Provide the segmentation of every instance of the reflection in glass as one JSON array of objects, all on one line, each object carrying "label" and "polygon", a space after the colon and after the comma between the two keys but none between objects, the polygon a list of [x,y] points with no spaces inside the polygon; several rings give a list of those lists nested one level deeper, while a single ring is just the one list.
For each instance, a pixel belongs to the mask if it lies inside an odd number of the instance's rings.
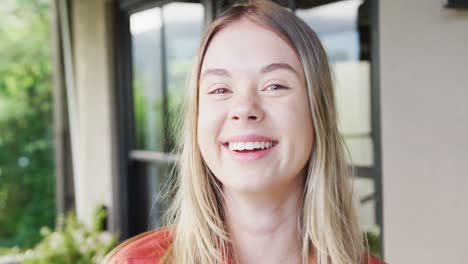
[{"label": "reflection in glass", "polygon": [[[134,142],[133,150],[142,150],[150,153],[157,152],[165,157],[174,147],[176,135],[173,125],[180,112],[187,77],[199,42],[201,38],[204,22],[203,5],[194,3],[171,3],[166,5],[135,13],[130,16],[130,21],[132,48],[133,83],[132,87],[134,128]],[[135,235],[161,225],[161,217],[167,207],[166,203],[160,199],[163,194],[161,187],[167,182],[173,165],[165,159],[157,159],[152,163],[143,162],[133,159],[132,175],[129,175],[129,203],[130,235]]]},{"label": "reflection in glass", "polygon": [[133,107],[135,144],[134,148],[159,151],[164,151],[164,130],[162,106],[164,93],[162,80],[163,76],[162,65],[161,60],[162,56],[161,41],[161,8],[157,7],[131,15],[130,20],[132,39],[133,81]]},{"label": "reflection in glass", "polygon": [[133,106],[134,121],[135,149],[142,149],[163,152],[171,151],[175,141],[175,132],[173,125],[179,113],[188,74],[190,70],[192,61],[202,34],[204,22],[203,5],[196,3],[180,3],[176,2],[136,13],[131,15],[130,20],[132,39],[133,73]]},{"label": "reflection in glass", "polygon": [[373,144],[371,132],[370,63],[368,59],[368,43],[362,41],[365,31],[360,30],[359,26],[365,18],[366,1],[360,0],[345,0],[305,10],[297,10],[296,14],[300,17],[312,28],[316,31],[323,44],[329,58],[333,72],[335,92],[339,122],[339,127],[351,155],[351,161],[353,165],[366,167],[370,167],[374,165]]},{"label": "reflection in glass", "polygon": [[167,183],[173,168],[173,164],[154,164],[142,162],[135,162],[135,174],[129,179],[134,191],[130,193],[130,215],[133,222],[132,226],[134,230],[131,231],[133,235],[152,229],[157,228],[162,226],[162,217],[168,207],[168,200],[164,198],[165,192],[165,184]]},{"label": "reflection in glass", "polygon": [[381,247],[380,243],[381,231],[381,227],[377,223],[376,215],[377,209],[376,195],[375,184],[374,179],[370,178],[356,177],[354,180],[354,200],[357,210],[357,214],[361,230],[365,231],[366,235],[369,240],[369,248],[371,252],[376,256],[381,256]]},{"label": "reflection in glass", "polygon": [[[344,0],[304,10],[297,10],[296,14],[306,22],[318,34],[327,53],[333,72],[336,104],[338,115],[338,124],[345,141],[346,146],[350,154],[350,165],[368,168],[374,167],[374,143],[372,135],[371,112],[371,66],[369,50],[370,42],[370,12],[369,5],[371,0]],[[376,196],[375,179],[370,177],[364,178],[357,175],[354,179],[354,200],[357,206],[360,223],[363,230],[372,232],[378,236],[380,232],[376,217],[378,196]]]},{"label": "reflection in glass", "polygon": [[359,221],[362,229],[365,230],[375,228],[376,219],[375,218],[375,209],[376,203],[374,197],[375,191],[374,184],[374,180],[370,178],[364,178],[356,177],[354,180],[354,198],[357,205]]},{"label": "reflection in glass", "polygon": [[175,144],[177,131],[175,125],[181,113],[183,97],[192,63],[194,57],[203,33],[204,18],[203,5],[195,3],[171,3],[163,7],[164,34],[167,68],[166,72],[167,76],[167,100],[168,150],[172,150]]}]

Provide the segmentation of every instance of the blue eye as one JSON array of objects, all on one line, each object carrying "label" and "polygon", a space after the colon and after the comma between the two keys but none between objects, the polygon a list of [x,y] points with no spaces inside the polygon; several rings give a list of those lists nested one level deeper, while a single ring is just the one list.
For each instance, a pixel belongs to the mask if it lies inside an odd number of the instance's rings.
[{"label": "blue eye", "polygon": [[265,90],[270,91],[280,90],[285,89],[289,89],[286,86],[275,84],[271,85],[269,85],[269,86],[265,88]]}]

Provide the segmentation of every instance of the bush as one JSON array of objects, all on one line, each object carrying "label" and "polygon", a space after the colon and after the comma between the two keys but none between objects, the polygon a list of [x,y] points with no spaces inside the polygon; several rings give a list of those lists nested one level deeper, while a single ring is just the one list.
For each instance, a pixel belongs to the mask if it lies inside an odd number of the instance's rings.
[{"label": "bush", "polygon": [[366,238],[368,243],[368,249],[371,254],[376,257],[381,258],[381,254],[380,237],[380,233],[378,229],[374,228],[375,229],[367,230],[365,233]]},{"label": "bush", "polygon": [[104,257],[115,245],[117,241],[115,237],[111,234],[102,230],[106,213],[102,208],[95,211],[93,228],[87,228],[84,224],[79,222],[73,212],[69,213],[65,216],[59,216],[56,225],[56,230],[52,231],[47,227],[43,227],[40,232],[43,239],[34,249],[29,250],[25,253],[26,259],[23,263],[28,264],[67,264],[71,263],[78,264],[91,264],[100,263]]},{"label": "bush", "polygon": [[0,15],[1,19],[0,28],[0,247],[10,247],[29,248],[36,244],[41,238],[38,232],[41,226],[53,227],[56,216],[54,199],[55,195],[53,141],[52,89],[49,6],[51,0],[1,0],[0,5]]},{"label": "bush", "polygon": [[16,255],[20,253],[20,249],[16,247],[12,248],[2,247],[0,247],[0,258],[1,256],[12,255]]}]

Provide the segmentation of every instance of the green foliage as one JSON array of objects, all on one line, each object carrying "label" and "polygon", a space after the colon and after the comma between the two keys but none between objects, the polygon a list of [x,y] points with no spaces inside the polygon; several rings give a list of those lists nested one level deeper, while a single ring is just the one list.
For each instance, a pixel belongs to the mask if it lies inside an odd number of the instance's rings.
[{"label": "green foliage", "polygon": [[133,115],[135,124],[134,136],[136,141],[135,144],[138,148],[145,145],[145,139],[144,141],[146,123],[145,118],[146,109],[145,111],[146,101],[144,96],[143,96],[140,82],[138,80],[134,80],[133,85]]},{"label": "green foliage", "polygon": [[[168,152],[172,152],[180,135],[180,125],[182,114],[186,79],[191,65],[191,60],[179,60],[171,61],[169,69],[169,78],[165,103],[168,111],[164,112],[163,105],[163,96],[150,100],[145,96],[145,90],[150,88],[145,86],[143,80],[146,78],[142,72],[134,72],[135,77],[133,83],[133,106],[135,125],[135,139],[137,148],[154,150]],[[148,139],[153,137],[153,141]]]},{"label": "green foliage", "polygon": [[373,256],[381,258],[380,236],[377,231],[371,230],[369,230],[365,232],[365,235],[368,243],[369,251]]},{"label": "green foliage", "polygon": [[51,51],[49,27],[49,1],[43,0],[2,0],[0,4],[0,15],[2,22],[0,26],[0,246],[7,247],[14,246],[29,247],[35,244],[40,238],[38,231],[41,226],[53,226],[55,217],[54,196],[53,158],[52,93],[51,62]]},{"label": "green foliage", "polygon": [[6,248],[0,247],[0,256],[11,255],[16,255],[20,253],[20,252],[19,248],[15,247],[16,248]]},{"label": "green foliage", "polygon": [[27,259],[22,263],[27,264],[67,264],[71,263],[78,264],[91,264],[100,263],[108,252],[115,246],[117,239],[109,233],[102,231],[103,221],[106,217],[106,211],[100,208],[95,211],[93,227],[88,228],[77,220],[74,213],[68,213],[66,217],[59,216],[56,226],[56,230],[52,231],[47,227],[41,228],[41,233],[43,240],[32,250],[26,252]]},{"label": "green foliage", "polygon": [[168,140],[169,150],[173,151],[177,144],[180,137],[183,114],[184,106],[184,97],[183,95],[186,91],[186,87],[189,75],[191,69],[192,61],[184,59],[180,59],[172,61],[169,65],[169,78],[170,80],[168,90],[168,110],[166,118],[166,125],[169,132],[167,142]]}]

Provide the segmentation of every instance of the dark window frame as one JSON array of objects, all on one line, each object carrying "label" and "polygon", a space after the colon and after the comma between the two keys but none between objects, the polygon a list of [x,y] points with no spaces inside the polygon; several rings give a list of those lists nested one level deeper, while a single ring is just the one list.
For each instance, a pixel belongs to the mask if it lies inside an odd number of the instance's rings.
[{"label": "dark window frame", "polygon": [[[138,204],[130,204],[131,194],[134,189],[136,182],[130,180],[132,175],[137,171],[137,163],[144,163],[149,164],[162,162],[166,163],[175,161],[175,157],[168,153],[134,149],[134,122],[133,111],[128,111],[133,108],[132,83],[133,78],[132,69],[132,44],[130,28],[130,16],[137,12],[175,2],[200,3],[205,7],[205,25],[213,18],[214,8],[211,0],[191,1],[161,0],[120,0],[112,3],[113,37],[113,52],[114,64],[112,84],[116,92],[112,93],[112,118],[113,128],[112,141],[115,148],[113,155],[113,162],[118,165],[113,169],[113,198],[113,207],[110,213],[110,229],[119,234],[119,240],[123,240],[135,235],[135,223],[132,219],[132,214],[144,209]],[[167,85],[163,79],[163,92],[167,91]],[[165,71],[165,58],[162,58]]]}]

